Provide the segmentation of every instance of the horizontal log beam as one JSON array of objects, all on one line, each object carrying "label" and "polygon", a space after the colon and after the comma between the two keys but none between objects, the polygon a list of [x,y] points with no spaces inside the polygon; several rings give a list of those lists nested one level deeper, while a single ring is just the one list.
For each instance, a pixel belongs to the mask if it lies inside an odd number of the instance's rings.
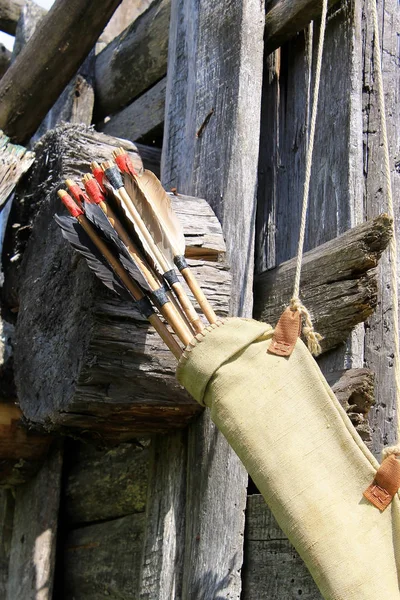
[{"label": "horizontal log beam", "polygon": [[33,35],[6,73],[0,81],[0,126],[15,142],[23,143],[30,139],[45,116],[88,54],[121,0],[57,0],[45,17],[40,22]]},{"label": "horizontal log beam", "polygon": [[[78,178],[87,170],[91,160],[109,158],[118,140],[77,127],[65,127],[49,132],[37,147],[37,156],[28,186],[22,190],[15,207],[7,233],[15,235],[14,219],[20,219],[25,208],[24,198],[29,197],[29,205],[40,210],[35,219],[30,220],[31,233],[24,253],[21,246],[7,246],[11,252],[5,284],[8,299],[18,314],[14,347],[15,377],[20,405],[27,420],[51,430],[74,431],[75,435],[91,437],[96,440],[124,441],[142,433],[165,432],[172,428],[183,427],[200,409],[175,380],[176,361],[155,332],[128,301],[123,301],[100,284],[84,263],[67,247],[53,218],[54,213],[61,210],[56,191],[65,178]],[[172,196],[172,202],[182,222],[186,236],[188,260],[217,314],[227,316],[230,291],[230,275],[224,260],[225,245],[219,222],[206,201],[185,196]],[[10,291],[8,282],[17,263],[21,265]],[[46,373],[45,377],[38,377],[38,373]]]},{"label": "horizontal log beam", "polygon": [[0,403],[0,487],[8,487],[22,484],[29,480],[38,471],[46,456],[52,440],[49,435],[42,435],[28,430],[24,425],[21,411],[14,403]]},{"label": "horizontal log beam", "polygon": [[[265,53],[268,54],[275,50],[306,27],[312,19],[318,19],[321,14],[321,3],[314,0],[270,0],[266,6],[265,34],[264,38],[265,42]],[[338,0],[329,0],[327,5],[331,6],[338,2]]]},{"label": "horizontal log beam", "polygon": [[[375,309],[377,300],[377,280],[375,268],[382,253],[389,243],[392,227],[391,221],[387,215],[381,215],[375,219],[364,223],[348,231],[342,235],[306,253],[303,258],[303,263],[300,294],[302,300],[313,316],[315,329],[323,336],[322,349],[326,351],[344,342],[355,325],[366,320]],[[274,325],[292,296],[296,259],[292,259],[272,270],[264,272],[256,278],[254,289],[255,300],[254,309],[254,317]]]},{"label": "horizontal log beam", "polygon": [[25,0],[0,0],[0,30],[11,35],[15,35],[17,24],[25,2]]},{"label": "horizontal log beam", "polygon": [[123,108],[165,76],[167,69],[169,26],[171,0],[155,0],[146,11],[115,39],[97,56],[95,72],[95,83],[96,103],[95,107],[96,121],[115,113]]},{"label": "horizontal log beam", "polygon": [[103,132],[112,135],[125,138],[133,142],[145,136],[155,130],[162,128],[164,120],[166,89],[166,78],[164,78],[125,108],[105,122],[98,125],[98,129]]}]

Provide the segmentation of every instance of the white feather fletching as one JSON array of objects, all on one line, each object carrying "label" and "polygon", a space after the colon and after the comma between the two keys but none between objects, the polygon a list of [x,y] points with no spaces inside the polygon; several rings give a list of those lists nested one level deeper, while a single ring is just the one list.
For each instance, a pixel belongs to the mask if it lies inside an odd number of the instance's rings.
[{"label": "white feather fletching", "polygon": [[177,216],[172,207],[169,195],[167,194],[158,178],[151,171],[145,170],[135,177],[135,181],[158,219],[166,235],[173,250],[174,255],[184,255],[185,251],[185,240],[182,226]]}]

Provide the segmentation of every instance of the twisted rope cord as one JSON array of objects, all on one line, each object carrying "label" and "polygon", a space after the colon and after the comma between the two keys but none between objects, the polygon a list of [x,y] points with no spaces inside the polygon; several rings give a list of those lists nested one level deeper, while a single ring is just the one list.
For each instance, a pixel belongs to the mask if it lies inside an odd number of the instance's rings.
[{"label": "twisted rope cord", "polygon": [[321,351],[320,342],[323,337],[314,330],[310,314],[306,308],[302,303],[299,296],[302,261],[303,254],[309,198],[309,194],[315,135],[316,122],[320,84],[323,50],[325,37],[327,10],[328,0],[322,0],[322,12],[317,57],[313,97],[310,128],[306,157],[305,180],[303,194],[301,219],[298,248],[293,296],[290,303],[292,310],[298,310],[304,318],[305,322],[303,329],[303,333],[306,339],[309,350],[315,355],[319,355]]},{"label": "twisted rope cord", "polygon": [[397,243],[395,229],[395,219],[392,188],[389,146],[388,140],[384,91],[382,69],[382,56],[380,44],[380,36],[376,0],[372,0],[372,9],[374,36],[375,76],[376,74],[382,140],[383,144],[384,158],[384,176],[388,207],[388,213],[392,220],[392,234],[389,246],[390,254],[392,298],[393,324],[394,346],[394,369],[397,412],[397,438],[398,444],[384,449],[382,453],[384,458],[392,454],[400,455],[400,355],[399,332],[398,292],[397,269]]}]

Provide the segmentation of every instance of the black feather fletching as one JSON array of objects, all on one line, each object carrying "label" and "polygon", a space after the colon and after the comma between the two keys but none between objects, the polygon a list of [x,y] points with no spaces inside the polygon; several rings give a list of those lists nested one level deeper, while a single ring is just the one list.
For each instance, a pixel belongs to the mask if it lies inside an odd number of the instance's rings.
[{"label": "black feather fletching", "polygon": [[141,287],[147,291],[152,291],[142,272],[131,256],[128,249],[124,243],[120,238],[101,208],[98,205],[85,202],[84,207],[85,214],[88,219],[94,226],[98,234],[104,239],[110,242],[117,253],[118,258],[125,269],[130,275]]},{"label": "black feather fletching", "polygon": [[104,284],[109,288],[125,299],[132,299],[130,294],[119,280],[97,248],[75,218],[68,216],[63,216],[55,215],[54,219],[61,228],[63,237],[70,243],[70,245],[84,257],[89,267]]}]

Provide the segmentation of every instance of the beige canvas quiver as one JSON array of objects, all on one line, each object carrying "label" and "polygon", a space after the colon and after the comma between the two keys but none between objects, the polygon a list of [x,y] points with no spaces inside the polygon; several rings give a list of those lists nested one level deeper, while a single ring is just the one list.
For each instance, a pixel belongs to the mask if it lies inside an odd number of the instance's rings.
[{"label": "beige canvas quiver", "polygon": [[363,497],[363,491],[371,484],[379,464],[362,441],[335,397],[310,353],[299,338],[291,356],[287,358],[266,353],[274,330],[269,325],[251,320],[234,318],[218,326],[211,326],[192,348],[186,349],[177,369],[177,378],[198,402],[210,408],[212,419],[240,458],[268,504],[282,529],[291,541],[308,567],[325,600],[400,600],[398,573],[400,561],[400,507],[398,493],[385,511],[381,512]]}]

